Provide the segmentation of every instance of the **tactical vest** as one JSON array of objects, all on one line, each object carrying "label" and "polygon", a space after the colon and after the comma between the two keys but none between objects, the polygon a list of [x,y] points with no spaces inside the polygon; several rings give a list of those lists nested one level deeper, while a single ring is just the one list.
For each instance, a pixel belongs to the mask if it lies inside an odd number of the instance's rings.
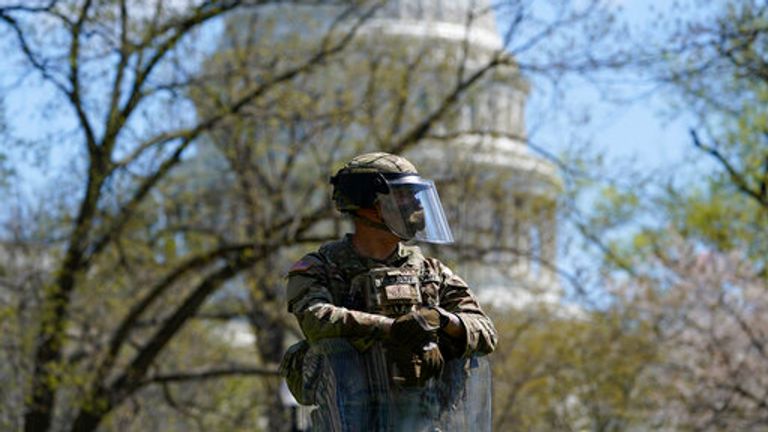
[{"label": "tactical vest", "polygon": [[[423,256],[417,247],[407,247],[406,253],[392,266],[371,260],[367,262],[353,251],[347,241],[342,240],[324,244],[318,251],[309,255],[324,263],[327,287],[332,296],[333,304],[349,309],[395,317],[408,313],[414,305],[429,306],[438,306],[440,277],[435,265]],[[281,373],[286,379],[289,389],[300,403],[310,405],[316,402],[309,397],[313,379],[303,365],[305,356],[309,347],[307,341],[301,341],[288,349],[281,365]],[[374,345],[375,341],[369,338],[350,341],[359,351],[365,351]],[[413,370],[407,371],[400,370],[409,378],[399,380],[413,383],[417,378]],[[387,369],[392,373],[391,363]]]},{"label": "tactical vest", "polygon": [[[332,295],[334,304],[349,309],[381,314],[394,317],[407,313],[412,305],[437,306],[439,301],[438,295],[440,279],[435,267],[421,253],[417,247],[407,247],[407,253],[401,259],[397,266],[389,266],[385,263],[373,262],[364,263],[344,240],[325,244],[314,255],[325,263],[327,271],[328,288]],[[380,287],[390,287],[384,292],[379,292]]]}]

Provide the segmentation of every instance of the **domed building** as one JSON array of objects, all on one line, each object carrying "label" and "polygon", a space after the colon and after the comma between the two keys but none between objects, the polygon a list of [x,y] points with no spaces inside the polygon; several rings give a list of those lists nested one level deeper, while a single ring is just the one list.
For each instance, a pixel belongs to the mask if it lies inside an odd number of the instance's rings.
[{"label": "domed building", "polygon": [[[436,180],[458,244],[442,248],[436,255],[450,262],[482,296],[507,306],[521,306],[533,301],[557,302],[561,292],[556,273],[556,201],[562,185],[553,164],[532,153],[526,144],[525,106],[529,88],[512,58],[506,53],[491,0],[391,0],[353,8],[330,5],[272,5],[257,9],[256,14],[231,18],[220,52],[235,52],[247,46],[250,66],[256,71],[270,65],[276,75],[282,70],[302,66],[302,62],[353,33],[354,37],[339,55],[331,56],[304,78],[292,80],[254,111],[259,127],[249,133],[249,145],[262,145],[271,156],[293,146],[290,140],[310,139],[314,150],[332,155],[324,165],[307,156],[304,167],[292,179],[297,196],[318,178],[325,178],[353,155],[366,151],[395,151],[413,160],[424,174]],[[319,204],[329,199],[325,190],[285,207]],[[346,226],[338,221],[331,226],[320,226],[317,233],[344,233]],[[317,125],[331,116],[334,123]]]}]

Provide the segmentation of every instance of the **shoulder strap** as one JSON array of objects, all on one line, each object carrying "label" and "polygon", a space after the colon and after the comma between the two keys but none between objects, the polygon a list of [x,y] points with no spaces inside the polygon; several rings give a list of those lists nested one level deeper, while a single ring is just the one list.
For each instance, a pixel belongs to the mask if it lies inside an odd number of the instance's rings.
[{"label": "shoulder strap", "polygon": [[332,276],[336,275],[348,283],[357,275],[368,270],[360,261],[356,255],[349,247],[344,240],[339,240],[333,242],[327,243],[322,246],[318,252],[323,256],[328,266]]}]

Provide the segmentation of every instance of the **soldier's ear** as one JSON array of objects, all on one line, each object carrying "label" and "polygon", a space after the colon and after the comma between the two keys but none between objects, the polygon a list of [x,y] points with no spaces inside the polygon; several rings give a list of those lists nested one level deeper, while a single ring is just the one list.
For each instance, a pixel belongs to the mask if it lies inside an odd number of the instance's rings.
[{"label": "soldier's ear", "polygon": [[382,222],[383,222],[383,218],[381,209],[381,205],[378,199],[374,202],[374,208],[377,220],[377,221]]},{"label": "soldier's ear", "polygon": [[375,222],[382,222],[383,220],[381,216],[381,213],[377,204],[375,202],[374,207],[370,208],[362,208],[356,210],[356,215],[365,219]]}]

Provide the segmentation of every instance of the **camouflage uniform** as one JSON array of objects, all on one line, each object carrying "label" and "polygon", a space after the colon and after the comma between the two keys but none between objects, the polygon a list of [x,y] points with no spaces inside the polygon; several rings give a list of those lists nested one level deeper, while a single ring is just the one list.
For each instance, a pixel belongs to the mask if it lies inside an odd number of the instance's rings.
[{"label": "camouflage uniform", "polygon": [[466,340],[447,340],[452,352],[462,356],[468,356],[474,353],[487,354],[493,351],[497,338],[495,329],[465,282],[436,258],[425,258],[417,246],[406,246],[401,243],[391,257],[383,262],[359,255],[352,246],[351,236],[347,235],[344,239],[323,245],[318,252],[308,254],[295,264],[289,272],[287,292],[288,310],[296,316],[305,335],[310,342],[325,338],[342,337],[353,339],[356,346],[364,346],[381,337],[384,317],[365,312],[361,299],[350,296],[349,284],[354,277],[372,268],[388,266],[418,271],[425,305],[440,306],[459,317],[466,331]]},{"label": "camouflage uniform", "polygon": [[[313,430],[351,431],[432,430],[490,430],[490,410],[464,409],[464,415],[443,415],[448,412],[456,413],[473,403],[490,407],[490,385],[467,377],[485,375],[489,381],[489,370],[477,357],[492,352],[497,340],[496,331],[464,281],[437,259],[424,257],[419,248],[401,243],[389,258],[380,261],[357,254],[352,244],[352,235],[324,245],[318,251],[306,255],[289,270],[287,288],[288,310],[296,316],[306,339],[290,348],[280,366],[292,392],[300,403],[319,406],[313,414]],[[434,183],[419,176],[414,166],[403,157],[380,152],[360,155],[348,162],[331,180],[336,208],[367,226],[387,231],[402,239],[446,244],[453,241]],[[463,337],[455,338],[440,330],[452,322],[451,314],[458,318],[465,331]],[[371,220],[357,213],[361,209],[376,209],[382,220]]]},{"label": "camouflage uniform", "polygon": [[[359,397],[370,399],[366,417],[358,427],[364,426],[370,430],[394,430],[390,420],[395,413],[381,414],[381,408],[390,397],[398,395],[398,390],[391,388],[381,343],[386,317],[366,312],[363,300],[350,290],[351,281],[358,275],[379,267],[400,268],[405,274],[417,274],[424,305],[441,307],[457,315],[464,327],[466,336],[461,341],[441,333],[440,348],[446,358],[464,358],[491,353],[496,345],[497,337],[495,329],[465,282],[437,259],[424,257],[418,247],[400,244],[391,257],[382,262],[359,255],[354,249],[349,235],[343,239],[323,245],[318,251],[305,256],[289,270],[287,292],[289,311],[295,315],[310,345],[325,344],[321,350],[343,350],[338,343],[339,338],[346,340],[362,355],[357,365],[347,365],[346,370],[356,369],[354,378],[347,377],[348,381],[365,381],[366,386]],[[355,430],[355,425],[332,424],[320,429],[337,430]],[[348,362],[351,357],[347,351],[343,356]],[[334,394],[349,393],[335,390]],[[433,408],[425,407],[426,412]]]}]

